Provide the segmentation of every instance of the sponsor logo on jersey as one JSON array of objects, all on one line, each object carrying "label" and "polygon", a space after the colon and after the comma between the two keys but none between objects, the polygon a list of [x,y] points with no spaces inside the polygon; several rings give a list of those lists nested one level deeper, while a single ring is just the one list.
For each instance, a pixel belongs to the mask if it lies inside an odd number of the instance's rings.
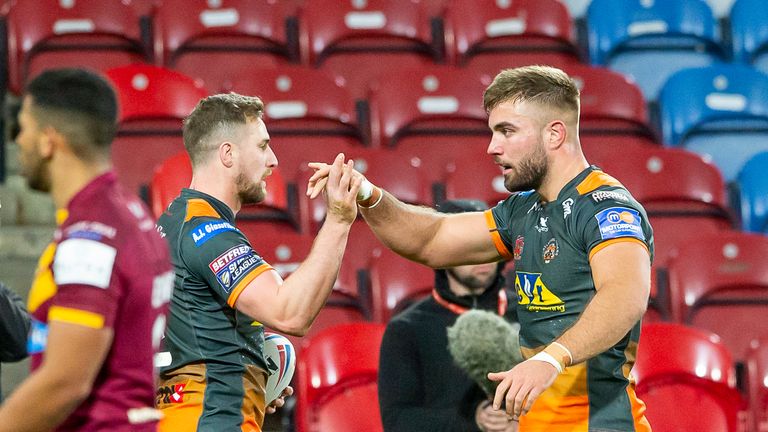
[{"label": "sponsor logo on jersey", "polygon": [[621,192],[615,191],[596,191],[591,194],[592,199],[596,202],[599,202],[607,200],[614,200],[626,202],[629,202],[629,197]]},{"label": "sponsor logo on jersey", "polygon": [[187,384],[178,384],[174,385],[163,386],[159,387],[156,393],[156,405],[165,404],[174,404],[183,403],[184,395],[184,391]]},{"label": "sponsor logo on jersey", "polygon": [[82,238],[86,239],[99,240],[103,237],[106,237],[112,240],[116,235],[116,228],[113,227],[100,222],[92,221],[79,221],[67,227],[64,232],[64,236],[68,238]]},{"label": "sponsor logo on jersey", "polygon": [[612,239],[622,237],[632,237],[644,241],[645,239],[641,224],[641,217],[638,211],[633,209],[622,207],[612,207],[600,211],[595,217],[598,221],[601,237],[604,240]]},{"label": "sponsor logo on jersey", "polygon": [[514,249],[513,252],[514,260],[520,260],[521,258],[524,246],[524,236],[518,236],[515,241]]},{"label": "sponsor logo on jersey", "polygon": [[545,311],[548,312],[565,312],[566,308],[564,302],[558,297],[550,291],[541,278],[541,273],[531,273],[515,271],[515,285],[518,296],[518,304],[524,306],[528,311],[533,312]]},{"label": "sponsor logo on jersey", "polygon": [[569,215],[572,213],[572,208],[571,208],[574,202],[573,198],[568,198],[568,199],[562,202],[563,214],[564,220]]},{"label": "sponsor logo on jersey", "polygon": [[[213,271],[218,281],[226,293],[229,293],[234,285],[253,269],[264,263],[264,260],[252,250],[249,246],[240,245],[232,248],[220,256],[215,260],[209,264],[209,268]],[[248,249],[240,249],[244,247]],[[214,267],[218,269],[214,271]]]},{"label": "sponsor logo on jersey", "polygon": [[95,240],[79,238],[73,238],[62,241],[57,247],[53,263],[53,274],[56,285],[60,286],[69,284],[86,285],[105,289],[109,287],[117,251],[114,247]]},{"label": "sponsor logo on jersey", "polygon": [[241,256],[246,254],[251,251],[251,247],[247,245],[239,245],[229,249],[220,255],[209,264],[209,268],[215,273],[216,273],[221,269],[227,266],[231,262]]},{"label": "sponsor logo on jersey", "polygon": [[552,237],[545,246],[543,250],[543,259],[545,264],[547,264],[553,260],[558,256],[559,252],[559,246],[556,239]]},{"label": "sponsor logo on jersey", "polygon": [[190,234],[196,246],[200,246],[217,235],[227,231],[236,231],[237,229],[231,224],[225,221],[208,221],[210,222],[205,222],[198,225],[192,230]]},{"label": "sponsor logo on jersey", "polygon": [[27,342],[27,351],[29,355],[44,353],[47,343],[48,329],[48,325],[34,318],[31,318],[30,325],[29,336]]}]

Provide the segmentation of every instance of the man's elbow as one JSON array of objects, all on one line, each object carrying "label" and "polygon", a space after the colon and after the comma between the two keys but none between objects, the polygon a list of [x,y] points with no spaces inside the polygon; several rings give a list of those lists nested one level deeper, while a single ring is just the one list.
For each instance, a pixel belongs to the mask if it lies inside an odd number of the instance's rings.
[{"label": "man's elbow", "polygon": [[279,332],[293,336],[300,337],[306,336],[310,329],[312,324],[311,320],[298,317],[287,318],[289,319],[278,320],[270,325],[270,327]]}]

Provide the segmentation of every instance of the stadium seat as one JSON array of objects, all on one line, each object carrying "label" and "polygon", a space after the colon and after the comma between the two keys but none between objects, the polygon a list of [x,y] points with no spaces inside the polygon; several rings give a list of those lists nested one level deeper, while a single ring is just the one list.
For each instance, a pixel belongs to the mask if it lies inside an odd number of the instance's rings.
[{"label": "stadium seat", "polygon": [[768,156],[768,152],[764,152],[756,155],[749,160],[742,168],[736,182],[738,186],[738,197],[742,228],[747,231],[763,233],[768,232],[768,196]]},{"label": "stadium seat", "polygon": [[327,328],[304,341],[301,354],[298,358],[297,415],[297,432],[319,431],[350,432],[364,431],[369,432],[379,432],[383,430],[380,421],[376,391],[379,351],[381,341],[385,328],[384,324],[364,323],[352,323]]},{"label": "stadium seat", "polygon": [[117,93],[120,110],[118,134],[112,145],[112,156],[115,169],[122,183],[132,191],[136,191],[150,182],[154,167],[158,165],[168,158],[184,150],[181,134],[181,122],[194,108],[200,99],[207,95],[201,85],[185,75],[164,68],[142,64],[135,64],[107,70],[106,74],[114,86]]},{"label": "stadium seat", "polygon": [[442,57],[443,52],[434,45],[439,42],[432,37],[436,29],[424,6],[419,1],[405,0],[372,0],[362,1],[313,0],[304,3],[300,16],[300,43],[303,63],[326,70],[343,77],[354,97],[365,98],[369,82],[380,76],[388,77],[391,73],[405,68],[429,66]]},{"label": "stadium seat", "polygon": [[709,157],[720,169],[726,182],[733,181],[744,163],[757,152],[768,151],[768,76],[746,66],[730,64],[720,64],[709,67],[684,70],[672,76],[664,86],[659,99],[660,121],[665,145],[683,147]]},{"label": "stadium seat", "polygon": [[576,83],[580,91],[580,103],[579,136],[584,140],[595,140],[602,139],[606,145],[622,146],[623,142],[655,144],[655,134],[650,125],[645,101],[639,88],[625,76],[606,68],[574,64],[563,68]]},{"label": "stadium seat", "polygon": [[679,246],[677,254],[669,261],[669,291],[673,321],[706,329],[721,336],[725,344],[738,360],[743,359],[752,338],[757,334],[768,333],[768,322],[764,318],[768,309],[768,264],[765,259],[768,249],[768,236],[737,231],[726,231],[713,234],[699,234]]},{"label": "stadium seat", "polygon": [[257,0],[220,0],[215,2],[199,0],[163,0],[155,15],[154,24],[154,37],[155,49],[164,65],[203,80],[207,88],[213,93],[217,93],[231,90],[231,79],[234,74],[249,72],[254,68],[279,67],[298,60],[298,38],[295,5],[285,1]]},{"label": "stadium seat", "polygon": [[371,292],[373,303],[373,321],[387,323],[394,314],[402,310],[404,301],[410,303],[430,294],[434,286],[435,277],[432,269],[424,265],[416,263],[400,256],[386,248],[378,248],[372,260],[370,271]]},{"label": "stadium seat", "polygon": [[716,335],[697,329],[670,323],[645,324],[642,329],[637,359],[632,372],[637,381],[637,393],[647,406],[646,416],[655,432],[695,431],[700,432],[736,432],[738,425],[737,416],[744,403],[736,390],[736,373],[734,363],[729,351]]},{"label": "stadium seat", "polygon": [[724,58],[724,51],[718,41],[717,23],[708,4],[700,0],[654,1],[639,0],[592,0],[586,16],[590,60],[593,64],[604,65],[633,78],[637,82],[647,101],[655,101],[663,84],[671,74],[684,68],[705,66]]},{"label": "stadium seat", "polygon": [[264,69],[252,70],[232,76],[232,89],[238,93],[259,96],[265,103],[264,119],[281,169],[289,181],[295,181],[303,167],[310,161],[330,162],[339,153],[364,144],[367,133],[367,118],[362,107],[358,107],[344,85],[322,71],[300,66],[286,66],[278,70]]},{"label": "stadium seat", "polygon": [[763,72],[768,73],[768,36],[768,28],[764,25],[768,20],[768,4],[760,0],[738,0],[733,3],[730,13],[730,26],[734,60],[743,63],[752,65]]},{"label": "stadium seat", "polygon": [[430,183],[443,182],[449,164],[458,161],[467,161],[477,158],[490,158],[486,154],[491,135],[487,123],[487,115],[483,108],[482,96],[485,89],[492,80],[492,76],[471,70],[445,66],[435,66],[427,69],[405,70],[389,75],[388,79],[398,83],[397,87],[383,84],[373,87],[370,100],[372,140],[374,145],[394,149],[405,158],[418,161]]},{"label": "stadium seat", "polygon": [[450,199],[460,199],[464,197],[474,197],[487,203],[489,207],[494,206],[500,201],[506,199],[510,194],[504,184],[504,177],[500,168],[494,164],[491,156],[483,155],[482,159],[457,161],[448,165],[447,172],[444,183],[444,191],[437,190],[437,202],[443,201],[441,198]]},{"label": "stadium seat", "polygon": [[545,64],[555,66],[560,66],[579,62],[579,50],[572,39],[574,32],[568,10],[559,0],[518,0],[510,2],[491,0],[470,1],[462,0],[455,0],[448,3],[445,22],[446,45],[452,64],[471,67],[477,70],[482,70],[494,75],[504,68],[534,64]]},{"label": "stadium seat", "polygon": [[761,337],[757,337],[751,342],[746,361],[748,396],[750,408],[750,422],[751,430],[757,432],[763,432],[768,430],[768,333],[764,333]]},{"label": "stadium seat", "polygon": [[77,66],[102,71],[120,65],[152,60],[144,29],[137,10],[131,7],[130,2],[106,2],[102,0],[60,0],[46,2],[44,6],[37,1],[14,1],[7,17],[9,86],[13,92],[20,92],[25,82],[45,69],[56,67]]},{"label": "stadium seat", "polygon": [[589,162],[601,167],[609,174],[617,178],[647,210],[649,214],[686,216],[705,214],[725,218],[729,217],[729,209],[725,194],[725,186],[721,176],[716,167],[698,155],[684,150],[642,145],[628,146],[625,142],[625,146],[593,145],[584,150]]}]

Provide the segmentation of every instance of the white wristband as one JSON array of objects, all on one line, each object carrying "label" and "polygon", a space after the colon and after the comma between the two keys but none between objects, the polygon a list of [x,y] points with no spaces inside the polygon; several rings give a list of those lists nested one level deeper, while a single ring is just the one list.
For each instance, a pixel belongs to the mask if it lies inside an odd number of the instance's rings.
[{"label": "white wristband", "polygon": [[552,365],[557,369],[558,373],[562,373],[563,369],[561,365],[553,356],[548,353],[541,351],[533,356],[528,360],[533,360],[540,361],[548,363]]},{"label": "white wristband", "polygon": [[373,186],[371,182],[367,180],[363,180],[357,193],[357,201],[363,201],[368,199],[372,196],[373,192]]}]

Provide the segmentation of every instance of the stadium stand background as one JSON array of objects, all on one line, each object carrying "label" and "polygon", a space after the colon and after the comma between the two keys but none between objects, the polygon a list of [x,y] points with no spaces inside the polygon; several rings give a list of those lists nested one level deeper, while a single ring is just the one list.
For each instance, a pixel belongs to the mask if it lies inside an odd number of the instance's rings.
[{"label": "stadium stand background", "polygon": [[[239,223],[247,235],[260,238],[254,246],[286,276],[306,254],[325,211],[322,202],[309,202],[301,192],[309,174],[303,166],[307,160],[330,160],[339,150],[356,159],[358,169],[407,202],[430,205],[447,198],[476,197],[493,204],[506,195],[496,169],[484,155],[489,139],[481,92],[500,69],[527,64],[551,64],[570,72],[582,88],[581,140],[587,158],[621,180],[647,208],[658,241],[652,291],[638,365],[639,391],[651,405],[648,414],[656,430],[768,431],[768,322],[763,318],[768,307],[768,174],[768,3],[763,0],[81,0],[8,0],[1,2],[0,82],[5,102],[3,145],[0,149],[0,278],[22,294],[27,293],[37,259],[53,231],[53,205],[46,195],[30,191],[19,176],[13,142],[15,109],[25,80],[47,67],[82,65],[104,72],[117,87],[121,101],[121,127],[113,149],[116,169],[122,181],[142,195],[157,215],[188,181],[190,173],[180,136],[180,121],[203,95],[230,90],[262,96],[266,102],[266,119],[281,166],[270,180],[267,202],[241,212]],[[271,418],[266,430],[346,430],[344,410],[375,420],[375,351],[354,367],[342,348],[352,334],[374,343],[388,318],[430,291],[432,271],[403,260],[382,247],[361,220],[355,223],[336,289],[307,339],[294,339],[300,362],[294,384],[300,405]],[[9,393],[26,374],[26,361],[3,368],[4,392]],[[680,417],[707,406],[707,418]]]}]

